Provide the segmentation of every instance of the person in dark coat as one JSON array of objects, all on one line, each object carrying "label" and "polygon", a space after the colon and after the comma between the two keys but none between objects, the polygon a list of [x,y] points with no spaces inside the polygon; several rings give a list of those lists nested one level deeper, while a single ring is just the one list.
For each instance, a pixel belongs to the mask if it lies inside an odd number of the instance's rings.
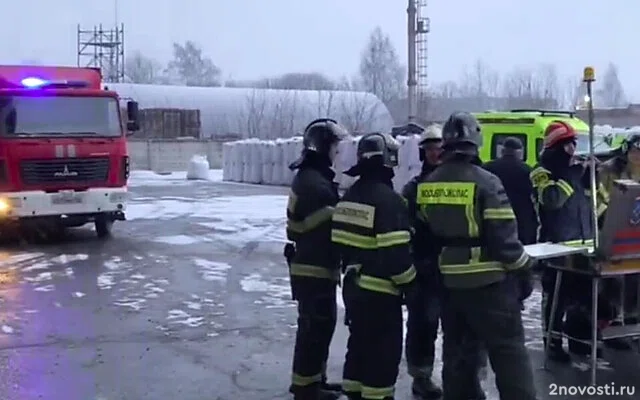
[{"label": "person in dark coat", "polygon": [[289,166],[296,174],[291,185],[287,207],[287,237],[291,242],[285,246],[284,254],[288,263],[293,300],[298,302],[297,330],[293,358],[291,384],[289,390],[294,396],[294,400],[334,400],[340,397],[341,385],[328,383],[326,379],[326,366],[337,317],[336,288],[340,279],[340,265],[338,255],[334,253],[331,238],[331,221],[334,209],[339,200],[337,184],[333,182],[335,174],[331,167],[337,152],[337,143],[348,136],[348,132],[333,119],[323,118],[312,121],[304,131],[302,155]]},{"label": "person in dark coat", "polygon": [[499,177],[504,187],[511,204],[516,217],[518,228],[518,235],[521,242],[525,245],[536,243],[537,235],[538,221],[533,200],[534,195],[532,182],[529,178],[532,169],[523,160],[523,146],[520,140],[513,137],[509,137],[504,141],[501,153],[500,158],[489,162],[484,165],[485,169]]}]

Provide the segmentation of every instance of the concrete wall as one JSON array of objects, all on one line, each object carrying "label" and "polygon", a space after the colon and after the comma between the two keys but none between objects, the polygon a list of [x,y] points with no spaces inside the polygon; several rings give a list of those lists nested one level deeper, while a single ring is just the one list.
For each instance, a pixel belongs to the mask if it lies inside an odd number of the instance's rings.
[{"label": "concrete wall", "polygon": [[132,169],[151,170],[159,172],[186,171],[190,160],[194,155],[199,155],[206,156],[212,169],[218,169],[222,168],[222,147],[223,141],[215,140],[177,139],[151,139],[147,140],[137,139],[128,139],[128,149],[131,160]]}]

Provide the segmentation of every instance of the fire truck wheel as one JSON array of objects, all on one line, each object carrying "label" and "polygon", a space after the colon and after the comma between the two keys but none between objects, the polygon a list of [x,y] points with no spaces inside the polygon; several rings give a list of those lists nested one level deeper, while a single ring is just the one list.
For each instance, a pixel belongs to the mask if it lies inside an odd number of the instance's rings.
[{"label": "fire truck wheel", "polygon": [[108,219],[100,218],[98,219],[96,219],[95,223],[95,227],[98,238],[107,238],[111,236],[112,227],[113,225],[113,221]]}]

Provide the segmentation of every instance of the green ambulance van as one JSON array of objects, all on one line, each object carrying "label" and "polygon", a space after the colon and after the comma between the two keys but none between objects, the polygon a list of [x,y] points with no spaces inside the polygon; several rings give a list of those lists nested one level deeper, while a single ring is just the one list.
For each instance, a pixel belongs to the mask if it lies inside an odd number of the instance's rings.
[{"label": "green ambulance van", "polygon": [[[571,126],[578,132],[577,149],[577,154],[589,154],[589,127],[585,122],[575,117],[575,113],[568,111],[556,111],[521,109],[505,111],[474,113],[482,127],[483,145],[480,150],[480,157],[483,163],[500,157],[503,141],[511,136],[522,141],[524,162],[532,166],[536,164],[543,147],[544,132],[548,125],[557,120],[565,122]],[[610,141],[605,136],[597,135],[594,142],[596,154],[608,154],[611,150]]]}]

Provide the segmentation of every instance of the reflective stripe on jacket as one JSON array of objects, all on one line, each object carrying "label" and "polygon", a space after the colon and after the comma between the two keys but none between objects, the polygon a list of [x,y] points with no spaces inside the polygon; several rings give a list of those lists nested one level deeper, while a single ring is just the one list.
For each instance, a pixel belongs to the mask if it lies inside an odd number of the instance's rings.
[{"label": "reflective stripe on jacket", "polygon": [[296,250],[289,268],[291,276],[313,278],[328,279],[338,282],[340,275],[338,257],[333,250],[333,246],[331,242],[331,219],[339,196],[336,188],[332,181],[334,174],[328,166],[303,162],[292,183],[287,206],[287,223],[286,227],[288,239],[295,242]]},{"label": "reflective stripe on jacket", "polygon": [[359,265],[357,282],[360,287],[364,289],[392,295],[400,295],[402,286],[413,283],[417,274],[411,262],[410,253],[410,226],[407,211],[402,199],[390,186],[382,182],[361,178],[348,190],[336,207],[332,221],[331,239],[339,249],[345,263]]},{"label": "reflective stripe on jacket", "polygon": [[[543,165],[534,168],[530,176],[533,185],[540,222],[540,236],[539,241],[544,242],[562,243],[579,241],[583,242],[592,241],[594,235],[591,197],[588,188],[588,169],[586,172],[581,165],[567,166],[564,170],[553,173]],[[599,191],[601,197],[604,193],[602,187]],[[599,212],[603,213],[602,207]],[[608,195],[604,199],[608,199]]]},{"label": "reflective stripe on jacket", "polygon": [[464,161],[454,160],[445,163],[418,185],[417,202],[424,220],[443,247],[440,259],[440,269],[444,277],[444,284],[449,287],[467,288],[484,286],[504,279],[506,272],[528,266],[529,258],[517,236],[517,226],[514,213],[499,178],[478,166]]}]

